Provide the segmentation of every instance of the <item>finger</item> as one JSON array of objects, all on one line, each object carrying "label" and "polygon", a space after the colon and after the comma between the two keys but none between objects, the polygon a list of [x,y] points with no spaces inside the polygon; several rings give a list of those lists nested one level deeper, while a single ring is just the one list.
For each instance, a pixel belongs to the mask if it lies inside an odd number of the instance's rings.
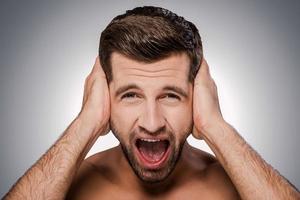
[{"label": "finger", "polygon": [[208,64],[205,58],[203,56],[202,61],[200,67],[199,72],[201,75],[205,75],[208,76],[206,75],[210,76],[210,72]]},{"label": "finger", "polygon": [[105,77],[105,74],[101,65],[100,62],[99,56],[97,56],[95,60],[95,62],[91,73],[93,74],[97,74],[102,76]]},{"label": "finger", "polygon": [[200,66],[200,68],[195,78],[195,79],[194,83],[197,84],[205,82],[209,81],[211,77],[208,64],[207,63],[207,62],[203,56]]},{"label": "finger", "polygon": [[84,91],[82,103],[82,107],[86,102],[87,98],[90,88],[90,86],[93,81],[93,73],[96,74],[99,66],[98,65],[99,60],[98,57],[97,57],[93,66],[92,70],[88,76],[86,78],[84,84]]},{"label": "finger", "polygon": [[194,127],[196,126],[193,126],[192,134],[196,139],[203,140],[203,139],[200,132]]},{"label": "finger", "polygon": [[99,57],[97,56],[94,63],[91,73],[92,74],[97,72],[98,71],[99,71],[100,64]]},{"label": "finger", "polygon": [[109,122],[107,125],[104,133],[105,135],[109,133],[111,129],[110,126]]},{"label": "finger", "polygon": [[103,130],[99,130],[99,132],[97,134],[102,136],[107,135],[110,131],[110,129],[111,131],[110,126],[108,122]]}]

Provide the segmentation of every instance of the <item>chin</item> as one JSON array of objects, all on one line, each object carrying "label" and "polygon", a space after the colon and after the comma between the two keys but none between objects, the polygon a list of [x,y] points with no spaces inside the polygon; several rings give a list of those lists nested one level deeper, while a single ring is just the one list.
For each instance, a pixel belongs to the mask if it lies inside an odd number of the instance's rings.
[{"label": "chin", "polygon": [[120,143],[124,154],[127,159],[128,162],[136,175],[142,182],[151,184],[160,183],[166,180],[170,175],[175,168],[178,161],[180,157],[182,148],[184,141],[182,145],[181,145],[177,148],[176,149],[174,145],[169,145],[168,150],[165,161],[162,161],[162,164],[158,165],[155,169],[153,166],[150,167],[142,161],[140,160],[139,153],[134,151],[136,151],[134,147],[126,147]]},{"label": "chin", "polygon": [[136,174],[139,178],[143,182],[151,184],[160,183],[167,179],[173,170],[169,168],[169,169],[162,170],[158,171],[152,171],[146,170],[148,171],[134,169],[134,170]]}]

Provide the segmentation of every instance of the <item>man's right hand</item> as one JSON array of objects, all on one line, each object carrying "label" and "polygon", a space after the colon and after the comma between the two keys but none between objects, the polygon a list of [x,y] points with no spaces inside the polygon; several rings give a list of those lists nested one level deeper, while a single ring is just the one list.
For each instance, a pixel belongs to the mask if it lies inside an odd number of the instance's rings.
[{"label": "man's right hand", "polygon": [[86,126],[93,128],[98,136],[103,135],[109,132],[110,128],[109,129],[110,107],[110,100],[107,80],[104,72],[100,64],[99,56],[97,57],[94,65],[92,70],[85,80],[84,91],[82,106],[81,110],[78,116],[79,119],[83,121]]},{"label": "man's right hand", "polygon": [[98,137],[108,132],[109,128],[110,108],[110,100],[108,87],[106,77],[103,71],[98,57],[91,72],[87,77],[85,81],[83,102],[81,110],[77,117],[70,125],[56,142],[17,182],[6,195],[4,199],[64,199],[78,169],[87,153]]}]

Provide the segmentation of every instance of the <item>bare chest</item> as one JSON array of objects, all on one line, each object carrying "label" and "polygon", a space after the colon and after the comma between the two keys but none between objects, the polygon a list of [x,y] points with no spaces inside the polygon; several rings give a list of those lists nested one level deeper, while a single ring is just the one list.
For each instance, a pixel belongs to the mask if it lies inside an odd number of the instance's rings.
[{"label": "bare chest", "polygon": [[229,200],[240,199],[234,194],[229,193],[210,188],[212,189],[206,188],[185,188],[185,187],[164,193],[144,193],[140,191],[128,191],[115,187],[117,188],[112,188],[104,190],[97,192],[92,192],[87,195],[88,197],[82,199],[97,200],[101,199],[106,200],[154,200],[152,199],[159,200],[184,200],[188,199],[191,200],[195,199],[200,200],[198,199],[213,200],[222,200],[231,199]]}]

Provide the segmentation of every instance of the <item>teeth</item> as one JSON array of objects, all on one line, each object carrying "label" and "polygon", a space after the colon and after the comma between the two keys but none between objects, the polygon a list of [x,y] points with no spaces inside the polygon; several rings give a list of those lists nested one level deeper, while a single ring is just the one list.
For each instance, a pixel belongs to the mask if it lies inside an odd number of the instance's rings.
[{"label": "teeth", "polygon": [[157,139],[141,139],[142,141],[151,142],[158,142],[162,140]]}]

